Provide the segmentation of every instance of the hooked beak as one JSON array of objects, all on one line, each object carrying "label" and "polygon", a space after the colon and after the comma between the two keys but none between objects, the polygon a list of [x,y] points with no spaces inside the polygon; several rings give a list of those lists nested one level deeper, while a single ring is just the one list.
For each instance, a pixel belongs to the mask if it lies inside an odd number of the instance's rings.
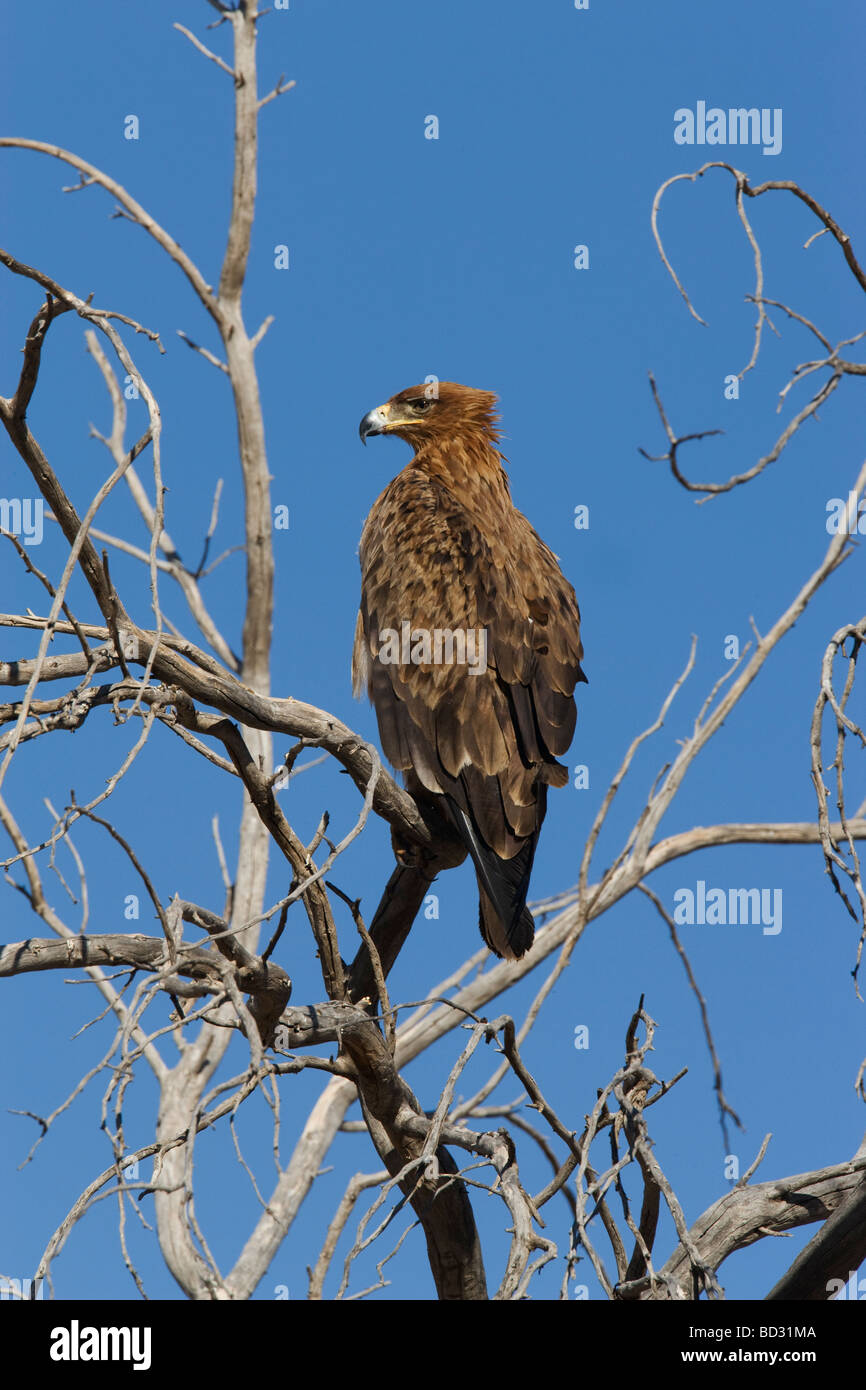
[{"label": "hooked beak", "polygon": [[385,404],[372,410],[362,418],[359,427],[359,433],[362,443],[366,444],[367,437],[371,435],[384,434],[388,422],[389,406]]}]

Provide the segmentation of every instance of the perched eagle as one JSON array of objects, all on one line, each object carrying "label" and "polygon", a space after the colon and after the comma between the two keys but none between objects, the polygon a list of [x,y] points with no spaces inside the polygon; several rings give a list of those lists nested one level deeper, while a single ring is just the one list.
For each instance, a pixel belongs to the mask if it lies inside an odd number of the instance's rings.
[{"label": "perched eagle", "polygon": [[474,862],[479,884],[481,933],[488,946],[500,957],[520,958],[534,942],[534,923],[526,899],[535,850],[546,809],[547,788],[565,786],[569,772],[555,757],[568,751],[575,727],[574,684],[586,678],[581,669],[580,613],[573,588],[562,575],[556,557],[513,503],[499,450],[495,395],[456,383],[406,388],[361,419],[359,435],[395,434],[413,447],[415,455],[379,496],[365,524],[359,549],[363,584],[352,660],[355,695],[365,686],[375,708],[383,750],[415,796],[435,797],[457,830]]}]

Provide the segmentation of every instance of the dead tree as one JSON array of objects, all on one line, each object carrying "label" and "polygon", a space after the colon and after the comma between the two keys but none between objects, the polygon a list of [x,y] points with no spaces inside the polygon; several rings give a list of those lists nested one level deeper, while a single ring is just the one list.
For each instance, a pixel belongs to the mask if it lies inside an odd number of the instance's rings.
[{"label": "dead tree", "polygon": [[[32,282],[37,308],[26,334],[18,383],[0,402],[2,426],[69,547],[62,574],[43,575],[11,529],[3,534],[41,598],[41,610],[0,614],[3,629],[40,635],[36,654],[0,663],[0,682],[24,693],[0,707],[0,820],[10,846],[2,867],[47,934],[0,947],[0,977],[57,969],[92,980],[115,1028],[97,1074],[106,1079],[101,1112],[113,1152],[47,1243],[34,1277],[46,1279],[71,1230],[106,1193],[117,1194],[122,1257],[143,1292],[124,1234],[141,1192],[152,1194],[162,1257],[184,1294],[191,1299],[249,1299],[291,1228],[341,1129],[364,1128],[382,1167],[351,1179],[309,1272],[309,1297],[319,1299],[344,1231],[356,1227],[336,1296],[347,1295],[356,1258],[377,1243],[379,1277],[408,1234],[389,1249],[385,1233],[407,1203],[422,1231],[438,1298],[521,1299],[538,1269],[559,1258],[565,1298],[579,1258],[589,1260],[606,1297],[623,1300],[720,1297],[719,1267],[734,1250],[805,1223],[819,1223],[818,1234],[768,1298],[826,1298],[827,1283],[866,1256],[866,1150],[817,1172],[752,1183],[767,1141],[747,1173],[705,1213],[688,1221],[650,1141],[648,1112],[680,1079],[658,1080],[646,1062],[655,1026],[642,999],[626,1029],[623,1066],[600,1086],[583,1121],[554,1112],[520,1050],[589,923],[639,891],[656,903],[701,1003],[723,1122],[731,1118],[707,1016],[673,919],[646,882],[657,868],[706,847],[732,844],[821,845],[832,884],[860,928],[859,958],[866,919],[858,846],[866,835],[865,809],[846,806],[843,752],[866,741],[851,712],[857,656],[866,636],[866,617],[846,613],[827,645],[810,740],[817,809],[814,822],[713,824],[664,837],[660,828],[682,782],[814,596],[853,552],[842,528],[771,626],[714,688],[645,802],[635,798],[634,825],[607,869],[594,875],[593,851],[639,747],[660,731],[693,667],[694,649],[657,715],[629,746],[591,826],[575,885],[540,905],[546,919],[531,953],[518,963],[493,962],[480,950],[414,1004],[393,1002],[387,983],[431,882],[464,857],[451,829],[394,782],[373,747],[332,713],[270,693],[274,563],[269,472],[254,356],[272,320],[250,331],[241,308],[255,206],[258,113],[294,85],[281,79],[260,98],[256,68],[258,14],[211,1],[233,36],[233,58],[222,58],[181,25],[175,26],[232,80],[235,110],[234,183],[224,257],[215,287],[181,246],[123,186],[78,155],[42,141],[5,138],[0,144],[50,156],[78,173],[75,190],[98,188],[176,264],[221,337],[223,358],[189,341],[224,376],[234,404],[244,500],[246,591],[241,651],[235,654],[205,600],[208,552],[218,523],[219,485],[201,564],[183,564],[167,528],[160,409],[139,360],[162,346],[157,333],[116,310],[101,309],[9,251],[0,252],[5,270]],[[224,910],[157,893],[145,856],[103,811],[135,759],[153,756],[148,740],[157,723],[178,736],[180,758],[205,758],[236,784],[242,816],[231,872],[216,826]],[[198,1133],[233,1120],[242,1104],[258,1093],[280,1118],[280,1094],[297,1072],[322,1071],[325,1083],[233,1268],[221,1272],[194,1212],[193,1154]],[[77,314],[112,407],[106,478],[85,510],[76,509],[27,418],[45,352],[54,349],[57,319]],[[744,373],[755,367],[769,308],[779,309],[817,338],[821,353],[796,369],[781,398],[809,376],[821,383],[762,460],[722,482],[694,483],[685,474],[680,453],[702,434],[677,435],[652,381],[673,477],[704,498],[748,484],[848,377],[866,374],[855,361],[799,313],[764,297],[761,252],[746,213],[747,201],[783,189],[807,204],[821,232],[834,238],[861,290],[866,282],[847,235],[811,196],[791,182],[751,185],[743,172],[715,162],[689,178],[720,168],[734,181],[736,209],[755,255],[756,342]],[[45,896],[44,870],[63,844],[87,879],[72,833],[81,819],[96,823],[127,857],[160,924],[159,934],[96,932],[61,918]],[[9,768],[38,738],[85,728],[108,775],[104,792],[53,811],[50,832],[33,839],[1,791]],[[311,843],[303,843],[276,795],[306,748],[338,762],[359,789],[357,822],[335,842],[324,812]],[[416,850],[391,870],[371,922],[328,877],[338,857],[373,814]],[[322,975],[322,999],[293,1003],[282,930],[294,903],[303,904]],[[145,1067],[160,1087],[159,1119],[152,1141],[130,1153],[123,1130],[123,1099]],[[504,1269],[487,1271],[471,1198],[480,1187],[500,1199],[511,1238]],[[111,550],[138,558],[149,576],[153,621],[143,625],[111,577]],[[407,1064],[447,1037],[452,1061],[431,1109],[403,1079]],[[99,528],[99,508],[124,485],[150,533],[147,549]],[[549,963],[522,1023],[486,1012],[503,990]],[[483,1043],[494,1059],[487,1082],[471,1097],[454,1099],[464,1068]],[[170,579],[182,590],[195,638],[169,623],[160,604],[160,587]],[[137,383],[150,423],[130,444],[121,375]],[[552,1167],[548,1185],[530,1194],[521,1177],[520,1156],[535,1145]],[[264,898],[269,853],[285,860],[291,889],[276,903]],[[109,713],[120,727],[138,720],[139,736],[119,766],[113,761]],[[543,1210],[556,1197],[567,1206],[568,1249],[554,1241]],[[654,1253],[663,1203],[677,1228],[674,1249]],[[829,819],[826,721],[836,726],[832,761],[837,819]],[[348,901],[358,940],[337,932],[334,906]],[[520,1084],[519,1101],[490,1099],[508,1077]],[[866,465],[849,485],[853,516],[866,486]],[[231,1081],[214,1081],[228,1050],[238,1060]],[[147,1181],[130,1180],[130,1163],[154,1159]],[[86,604],[69,599],[74,575],[87,583]],[[678,286],[656,226],[663,186],[651,214],[660,252]],[[167,995],[173,1008],[167,1025],[153,1006]],[[290,744],[274,770],[273,738]],[[147,483],[135,465],[147,457],[153,474]],[[41,1121],[43,1137],[67,1102]],[[363,1119],[346,1119],[356,1100]]]}]

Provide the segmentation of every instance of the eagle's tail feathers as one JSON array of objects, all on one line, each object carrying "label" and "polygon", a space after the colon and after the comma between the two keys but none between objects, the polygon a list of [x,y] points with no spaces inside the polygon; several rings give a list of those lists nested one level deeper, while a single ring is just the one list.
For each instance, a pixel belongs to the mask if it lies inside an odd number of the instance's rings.
[{"label": "eagle's tail feathers", "polygon": [[531,914],[525,906],[538,833],[528,838],[516,855],[509,859],[501,858],[482,840],[472,819],[450,796],[444,798],[452,819],[471,856],[477,873],[480,899],[479,923],[482,936],[489,947],[500,957],[512,959],[522,956],[531,947],[534,937],[534,922]]},{"label": "eagle's tail feathers", "polygon": [[528,908],[524,906],[520,915],[510,930],[506,930],[502,919],[479,883],[479,925],[482,937],[489,948],[498,956],[505,959],[517,959],[523,956],[532,946],[534,938],[534,920]]}]

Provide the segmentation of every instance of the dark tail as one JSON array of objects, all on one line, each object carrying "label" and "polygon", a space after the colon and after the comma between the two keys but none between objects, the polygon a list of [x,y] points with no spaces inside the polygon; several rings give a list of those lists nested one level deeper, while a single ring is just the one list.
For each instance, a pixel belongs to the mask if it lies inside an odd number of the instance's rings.
[{"label": "dark tail", "polygon": [[482,937],[487,945],[497,956],[507,959],[516,959],[522,957],[532,946],[534,939],[534,920],[528,908],[524,907],[519,917],[510,929],[506,929],[503,922],[484,891],[479,880],[479,925]]},{"label": "dark tail", "polygon": [[[471,816],[446,794],[444,800],[452,820],[471,856],[477,873],[480,899],[479,924],[482,937],[490,949],[501,958],[513,959],[524,956],[534,941],[534,920],[525,905],[538,834],[530,836],[512,859],[502,859],[483,841]],[[546,794],[546,787],[538,790]]]}]

